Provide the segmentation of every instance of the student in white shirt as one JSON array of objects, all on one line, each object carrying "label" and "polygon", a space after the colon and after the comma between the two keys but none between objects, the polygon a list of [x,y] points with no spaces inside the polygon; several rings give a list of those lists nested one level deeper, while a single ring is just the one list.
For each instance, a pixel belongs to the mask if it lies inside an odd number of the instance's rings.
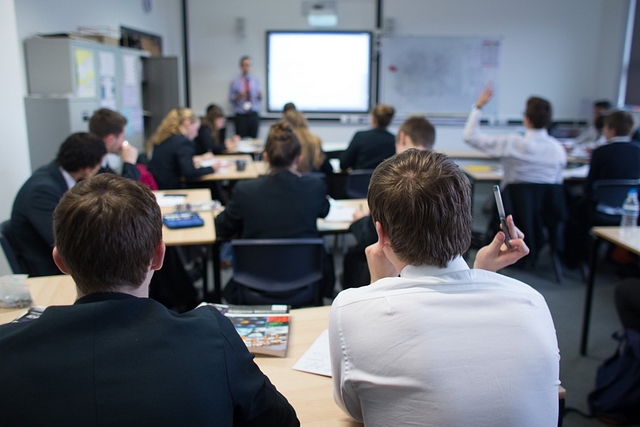
[{"label": "student in white shirt", "polygon": [[470,270],[462,256],[471,242],[471,191],[469,181],[456,164],[445,155],[429,151],[409,150],[385,161],[374,172],[369,187],[368,200],[379,241],[366,249],[372,285],[344,290],[333,301],[329,321],[329,335],[335,400],[350,416],[368,426],[511,426],[550,427],[556,425],[558,414],[559,354],[553,321],[543,297],[528,285],[513,279],[478,268],[494,271],[514,262],[529,252],[510,218],[510,231],[519,238],[510,241],[513,247],[510,251],[503,245],[505,237],[500,231],[491,245],[478,251],[475,268]]},{"label": "student in white shirt", "polygon": [[525,135],[513,133],[505,135],[494,135],[482,134],[479,129],[482,107],[493,97],[493,90],[487,85],[480,95],[473,110],[469,116],[463,132],[463,138],[465,142],[500,160],[503,166],[504,174],[501,184],[502,188],[513,182],[538,183],[563,183],[562,172],[567,162],[565,150],[557,140],[549,135],[546,128],[551,123],[552,109],[550,103],[542,98],[532,97],[527,100],[524,122],[526,130]]}]

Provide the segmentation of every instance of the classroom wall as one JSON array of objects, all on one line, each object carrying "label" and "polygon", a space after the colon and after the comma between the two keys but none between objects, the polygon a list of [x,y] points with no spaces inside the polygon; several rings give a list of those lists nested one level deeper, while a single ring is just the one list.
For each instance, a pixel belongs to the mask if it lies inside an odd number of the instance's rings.
[{"label": "classroom wall", "polygon": [[[597,98],[617,99],[628,5],[629,0],[483,0],[386,0],[382,12],[385,20],[391,19],[394,25],[393,35],[483,35],[503,37],[500,77],[500,92],[497,100],[500,119],[521,119],[525,99],[532,94],[549,98],[555,107],[554,117],[560,119],[587,119],[590,115],[590,102]],[[248,53],[253,59],[253,71],[265,84],[265,31],[270,30],[309,30],[300,2],[281,0],[254,2],[250,0],[190,0],[189,4],[192,107],[202,113],[209,102],[221,103],[228,113],[231,107],[227,99],[229,81],[238,73],[238,58]],[[376,2],[372,0],[338,0],[338,30],[374,30],[376,21]],[[349,139],[354,132],[364,126],[310,123],[313,130],[326,140]],[[448,135],[447,144],[460,145],[460,126],[446,127],[439,134]],[[238,34],[235,26],[238,17],[245,19],[244,35]],[[267,123],[261,127],[261,135],[265,136]]]},{"label": "classroom wall", "polygon": [[[0,221],[4,221],[10,217],[13,200],[21,185],[30,176],[30,164],[27,140],[27,131],[23,100],[23,94],[20,83],[24,68],[21,61],[13,0],[0,0],[0,56],[3,60],[0,69],[0,85],[0,117],[2,117],[3,129],[0,147],[2,154],[0,158],[0,211]],[[0,276],[11,273],[4,256],[0,256]]]},{"label": "classroom wall", "polygon": [[[22,46],[23,41],[40,33],[75,32],[79,26],[97,26],[113,28],[119,30],[120,25],[161,36],[163,40],[163,56],[177,56],[179,60],[180,100],[184,101],[183,84],[183,69],[182,4],[181,0],[158,0],[151,2],[152,6],[148,13],[143,10],[143,1],[117,0],[15,0],[16,16],[19,38],[21,45],[21,56],[23,51]],[[26,75],[23,75],[23,86],[27,94]]]}]

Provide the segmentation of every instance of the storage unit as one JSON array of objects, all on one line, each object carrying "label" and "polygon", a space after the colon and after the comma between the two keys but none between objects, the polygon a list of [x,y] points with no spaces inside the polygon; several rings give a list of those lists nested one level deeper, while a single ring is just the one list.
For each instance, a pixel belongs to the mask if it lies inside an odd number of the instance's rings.
[{"label": "storage unit", "polygon": [[63,37],[59,38],[39,37],[24,41],[29,95],[25,101],[32,170],[54,159],[60,144],[73,132],[88,131],[88,121],[95,110],[104,107],[118,111],[127,118],[126,136],[130,143],[142,151],[144,143],[144,127],[142,115],[142,74],[141,57],[148,56],[147,52],[88,41]]}]

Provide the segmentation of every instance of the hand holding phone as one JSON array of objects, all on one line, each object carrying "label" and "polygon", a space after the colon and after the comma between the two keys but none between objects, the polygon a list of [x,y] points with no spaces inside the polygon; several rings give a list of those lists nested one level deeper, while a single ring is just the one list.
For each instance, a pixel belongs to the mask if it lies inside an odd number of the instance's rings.
[{"label": "hand holding phone", "polygon": [[509,242],[511,238],[508,227],[506,221],[506,216],[499,186],[498,185],[494,185],[493,189],[501,226],[502,230],[505,234],[506,239],[505,240],[505,244],[509,250],[511,249],[511,245]]}]

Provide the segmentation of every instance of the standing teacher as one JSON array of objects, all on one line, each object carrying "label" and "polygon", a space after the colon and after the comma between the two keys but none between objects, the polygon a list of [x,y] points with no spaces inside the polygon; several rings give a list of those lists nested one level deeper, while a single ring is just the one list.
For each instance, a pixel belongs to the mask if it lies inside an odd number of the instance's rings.
[{"label": "standing teacher", "polygon": [[259,126],[259,121],[260,101],[262,97],[262,91],[260,82],[256,77],[249,75],[251,64],[251,59],[247,56],[243,56],[240,61],[240,67],[243,73],[233,80],[231,84],[229,98],[233,105],[233,109],[235,114],[235,120],[236,134],[243,138],[246,137],[256,138]]}]

